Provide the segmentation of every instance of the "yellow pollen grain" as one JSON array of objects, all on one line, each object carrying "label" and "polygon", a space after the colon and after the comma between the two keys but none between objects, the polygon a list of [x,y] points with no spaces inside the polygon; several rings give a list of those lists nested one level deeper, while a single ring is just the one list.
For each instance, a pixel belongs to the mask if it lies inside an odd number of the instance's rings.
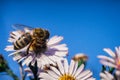
[{"label": "yellow pollen grain", "polygon": [[75,80],[75,78],[73,76],[64,74],[64,75],[59,78],[58,80]]}]

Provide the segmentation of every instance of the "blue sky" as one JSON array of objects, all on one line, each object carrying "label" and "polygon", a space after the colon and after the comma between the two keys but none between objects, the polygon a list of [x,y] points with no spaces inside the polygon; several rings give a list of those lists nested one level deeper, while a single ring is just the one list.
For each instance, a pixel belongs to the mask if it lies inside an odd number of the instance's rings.
[{"label": "blue sky", "polygon": [[[86,69],[91,69],[93,72],[95,77],[99,80],[99,73],[101,69],[101,63],[100,65],[98,58],[97,60],[97,55],[102,54],[108,55],[103,51],[103,48],[111,48],[114,52],[114,47],[119,46],[120,46],[120,5],[120,1],[114,0],[102,0],[90,1],[84,0],[86,1],[80,0],[70,0],[63,1],[65,0],[60,0],[54,1],[56,0],[47,1],[49,0],[41,1],[43,0],[37,1],[31,1],[33,0],[27,1],[29,0],[23,1],[6,0],[0,2],[0,53],[2,53],[8,61],[11,68],[14,72],[15,73],[19,76],[18,66],[17,63],[12,60],[12,57],[8,57],[9,53],[4,51],[5,46],[9,44],[7,41],[9,34],[13,29],[12,29],[11,25],[16,23],[23,24],[35,27],[41,27],[49,30],[51,34],[51,36],[58,35],[65,37],[62,43],[66,43],[69,49],[69,55],[68,59],[69,61],[71,57],[77,53],[85,53],[89,58]],[[0,76],[1,79],[8,80],[8,78],[12,80],[13,79],[7,76]]]}]

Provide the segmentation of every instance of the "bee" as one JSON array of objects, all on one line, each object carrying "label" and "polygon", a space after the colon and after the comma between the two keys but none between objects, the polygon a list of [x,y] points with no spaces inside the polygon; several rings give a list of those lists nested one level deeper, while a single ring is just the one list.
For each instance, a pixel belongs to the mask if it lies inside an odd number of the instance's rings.
[{"label": "bee", "polygon": [[[28,55],[29,53],[29,51],[33,51],[37,54],[43,52],[45,52],[47,48],[47,44],[46,46],[47,42],[47,38],[48,40],[50,35],[49,31],[41,28],[35,28],[31,30],[33,32],[24,32],[23,35],[22,35],[13,43],[14,47],[15,50],[19,50],[27,46],[28,46],[26,52]],[[17,24],[13,25],[14,27],[19,28],[24,28],[22,29],[28,28],[29,30],[29,27],[21,24]]]}]

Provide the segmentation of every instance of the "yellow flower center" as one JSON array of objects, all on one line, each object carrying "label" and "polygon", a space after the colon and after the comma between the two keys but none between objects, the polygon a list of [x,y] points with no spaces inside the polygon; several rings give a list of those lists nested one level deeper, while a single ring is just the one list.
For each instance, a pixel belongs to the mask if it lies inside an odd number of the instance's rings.
[{"label": "yellow flower center", "polygon": [[70,75],[65,74],[58,79],[59,80],[75,80],[75,78],[74,77]]},{"label": "yellow flower center", "polygon": [[119,58],[118,65],[120,65],[120,60]]},{"label": "yellow flower center", "polygon": [[117,65],[120,66],[120,59],[117,59]]}]

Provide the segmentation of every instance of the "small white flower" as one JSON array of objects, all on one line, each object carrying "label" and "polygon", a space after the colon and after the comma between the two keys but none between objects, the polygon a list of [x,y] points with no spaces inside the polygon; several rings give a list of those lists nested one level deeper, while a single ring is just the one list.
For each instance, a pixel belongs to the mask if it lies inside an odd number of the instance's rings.
[{"label": "small white flower", "polygon": [[100,60],[101,64],[105,65],[106,66],[113,67],[119,70],[120,70],[120,46],[119,48],[115,47],[115,51],[116,50],[114,53],[111,49],[107,48],[105,48],[104,51],[108,53],[111,57],[108,57],[103,55],[99,55],[98,58],[102,59]]},{"label": "small white flower", "polygon": [[106,71],[100,73],[100,77],[101,79],[99,80],[115,80],[113,75]]},{"label": "small white flower", "polygon": [[[14,50],[14,45],[10,45],[5,48],[6,51],[12,51],[14,52],[9,55],[10,56],[12,55],[13,56],[13,60],[20,62],[23,61],[22,65],[26,65],[25,64],[28,66],[30,62],[33,66],[36,60],[37,62],[37,64],[39,68],[44,69],[42,68],[46,65],[52,64],[55,65],[56,60],[63,60],[64,58],[68,53],[68,47],[67,49],[66,44],[59,44],[63,39],[63,37],[59,36],[55,36],[51,38],[47,41],[47,49],[44,53],[40,53],[36,56],[34,52],[30,52],[29,54],[26,54],[26,51],[29,45],[29,44],[25,47],[19,50]],[[19,37],[25,33],[28,32],[32,33],[32,30],[26,29],[23,31],[14,31],[9,35],[11,36],[8,41],[12,43],[13,43],[17,40],[18,40]]]},{"label": "small white flower", "polygon": [[66,60],[65,58],[63,62],[57,61],[57,65],[58,67],[57,68],[52,66],[50,66],[50,70],[46,70],[46,72],[41,72],[39,75],[39,76],[41,79],[42,80],[94,80],[96,79],[92,77],[93,73],[89,70],[84,70],[84,64],[82,64],[78,69],[78,62],[73,60],[72,59],[70,65],[68,65],[68,63],[67,58]]}]

